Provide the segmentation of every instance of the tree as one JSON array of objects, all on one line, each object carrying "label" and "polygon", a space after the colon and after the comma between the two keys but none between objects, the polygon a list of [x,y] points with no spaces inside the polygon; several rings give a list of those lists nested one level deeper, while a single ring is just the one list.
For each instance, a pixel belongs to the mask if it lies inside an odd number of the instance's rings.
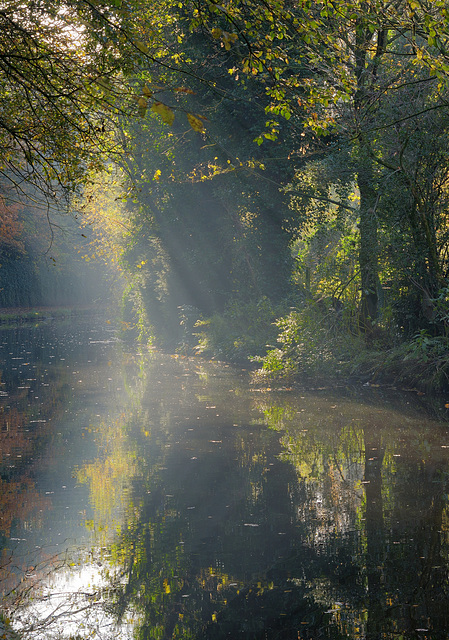
[{"label": "tree", "polygon": [[48,198],[61,186],[67,187],[80,180],[84,172],[84,166],[98,146],[99,128],[103,126],[98,109],[105,110],[98,82],[113,69],[99,59],[92,59],[84,49],[88,35],[83,31],[81,22],[69,5],[65,4],[2,2],[0,13],[0,80],[1,100],[0,137],[0,169],[4,182],[23,194],[23,183],[30,183]]},{"label": "tree", "polygon": [[[22,196],[29,197],[24,191],[23,184],[32,185],[35,197],[41,196],[50,201],[61,198],[62,193],[73,191],[89,179],[89,172],[94,168],[99,170],[115,150],[114,130],[119,112],[137,114],[148,103],[159,104],[153,96],[153,84],[157,85],[161,68],[179,65],[179,60],[169,48],[163,32],[171,22],[171,1],[149,3],[137,0],[125,3],[115,0],[100,3],[84,0],[80,2],[69,0],[26,2],[7,0],[0,4],[0,174],[4,183]],[[135,96],[134,87],[125,80],[142,64],[152,67],[152,75],[146,96]]]},{"label": "tree", "polygon": [[[287,198],[278,191],[294,174],[285,145],[287,127],[279,128],[279,139],[260,149],[253,139],[264,126],[266,97],[261,93],[259,84],[240,86],[230,75],[234,54],[221,48],[217,40],[196,33],[184,40],[183,47],[193,67],[201,68],[202,60],[211,60],[207,68],[201,70],[201,78],[190,79],[188,88],[181,86],[160,96],[160,104],[165,104],[165,111],[147,110],[140,119],[121,118],[123,154],[119,161],[128,177],[133,203],[129,202],[131,232],[127,239],[128,248],[125,259],[138,278],[147,310],[157,334],[179,334],[179,307],[191,307],[206,317],[221,312],[233,303],[255,301],[265,296],[277,302],[289,295],[292,264],[289,245],[297,230],[295,215],[288,207]],[[204,123],[202,132],[169,115],[189,109]],[[147,71],[142,70],[136,82],[143,96],[147,81]],[[173,86],[178,78],[173,72],[165,76],[166,84]]]},{"label": "tree", "polygon": [[21,253],[25,249],[21,237],[23,226],[19,219],[19,209],[18,205],[9,205],[0,196],[0,251],[3,255],[4,252],[16,252]]},{"label": "tree", "polygon": [[[442,90],[447,82],[449,68],[445,45],[449,34],[447,10],[443,2],[428,3],[412,0],[392,4],[382,1],[319,2],[313,3],[305,0],[292,7],[289,3],[268,1],[260,4],[244,2],[222,4],[201,1],[194,4],[196,25],[201,25],[223,41],[223,45],[237,48],[241,58],[234,73],[258,77],[265,87],[270,103],[267,108],[269,130],[260,136],[258,141],[275,136],[280,117],[290,120],[295,114],[302,113],[308,127],[318,135],[325,136],[333,132],[338,135],[339,145],[346,143],[350,146],[356,166],[354,172],[360,198],[359,210],[361,293],[360,324],[368,331],[378,312],[378,238],[379,200],[383,181],[390,179],[378,143],[378,132],[420,117],[423,112],[445,108],[448,103]],[[428,86],[432,87],[433,105],[418,101],[405,116],[392,110],[388,111],[388,106],[405,87],[413,87],[415,97]]]}]

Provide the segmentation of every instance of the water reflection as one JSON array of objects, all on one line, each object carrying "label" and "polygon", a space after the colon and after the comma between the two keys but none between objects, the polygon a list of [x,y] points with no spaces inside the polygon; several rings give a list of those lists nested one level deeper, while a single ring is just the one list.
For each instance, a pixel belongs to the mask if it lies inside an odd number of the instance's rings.
[{"label": "water reflection", "polygon": [[[5,366],[2,374],[1,443],[3,583],[4,595],[26,578],[5,603],[14,623],[29,638],[51,637],[224,639],[229,638],[448,638],[449,621],[448,564],[448,426],[410,404],[412,396],[378,390],[332,392],[328,390],[274,392],[249,386],[246,374],[223,365],[154,354],[129,354],[119,345],[106,325],[98,328],[52,326],[20,335],[2,335]],[[30,381],[32,392],[21,389]]]},{"label": "water reflection", "polygon": [[318,412],[309,408],[310,398],[303,398],[303,407],[297,401],[282,407],[281,414],[273,417],[271,404],[265,408],[268,424],[282,432],[281,440],[285,448],[283,458],[290,461],[297,471],[298,485],[304,488],[299,515],[306,524],[307,543],[317,556],[324,554],[330,563],[317,581],[314,571],[307,580],[314,599],[332,604],[334,623],[344,635],[367,638],[419,637],[446,638],[449,626],[447,569],[448,535],[447,489],[448,482],[447,427],[412,412],[405,398],[401,407],[395,409],[382,394],[378,399],[386,408],[373,404],[360,404],[340,398],[321,398]]}]

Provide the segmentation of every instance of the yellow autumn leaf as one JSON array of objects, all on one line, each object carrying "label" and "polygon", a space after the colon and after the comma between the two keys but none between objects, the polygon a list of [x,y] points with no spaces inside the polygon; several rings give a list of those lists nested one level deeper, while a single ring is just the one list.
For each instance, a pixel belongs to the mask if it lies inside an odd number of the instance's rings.
[{"label": "yellow autumn leaf", "polygon": [[144,43],[140,41],[136,41],[135,44],[136,47],[143,53],[149,53],[149,49],[147,45]]},{"label": "yellow autumn leaf", "polygon": [[174,121],[175,115],[172,109],[163,103],[161,102],[154,102],[151,107],[151,110],[160,116],[165,123],[172,125]]},{"label": "yellow autumn leaf", "polygon": [[141,96],[142,97],[139,97],[137,101],[138,107],[138,112],[141,117],[144,117],[147,109],[148,103],[147,99],[145,97]]},{"label": "yellow autumn leaf", "polygon": [[152,97],[152,93],[150,89],[146,84],[143,88],[142,92],[144,96],[148,97],[148,98]]},{"label": "yellow autumn leaf", "polygon": [[223,41],[226,50],[230,50],[231,49],[231,45],[237,40],[238,36],[234,33],[223,32]]},{"label": "yellow autumn leaf", "polygon": [[176,92],[180,93],[193,94],[194,96],[195,92],[192,89],[185,87],[178,87],[173,90]]},{"label": "yellow autumn leaf", "polygon": [[204,131],[204,125],[202,121],[198,118],[192,114],[188,113],[187,116],[188,121],[193,130],[197,132],[201,132]]}]

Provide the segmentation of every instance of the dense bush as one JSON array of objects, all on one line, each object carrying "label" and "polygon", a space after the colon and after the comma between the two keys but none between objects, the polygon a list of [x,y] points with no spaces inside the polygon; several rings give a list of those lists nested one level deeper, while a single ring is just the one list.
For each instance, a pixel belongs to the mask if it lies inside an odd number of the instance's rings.
[{"label": "dense bush", "polygon": [[287,305],[275,305],[266,297],[262,297],[258,302],[235,302],[228,306],[223,314],[217,314],[207,319],[198,321],[196,325],[196,331],[198,339],[197,353],[209,356],[215,356],[234,361],[248,361],[248,357],[255,357],[266,352],[275,343],[277,332],[275,321],[281,314],[286,312]]}]

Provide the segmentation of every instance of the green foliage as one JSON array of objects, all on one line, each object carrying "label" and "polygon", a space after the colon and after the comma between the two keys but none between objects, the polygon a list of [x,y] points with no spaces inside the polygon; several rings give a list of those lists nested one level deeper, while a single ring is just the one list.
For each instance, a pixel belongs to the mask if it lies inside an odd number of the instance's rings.
[{"label": "green foliage", "polygon": [[209,356],[213,354],[217,357],[234,361],[246,361],[248,357],[255,356],[266,351],[268,345],[273,343],[276,335],[275,320],[285,310],[285,306],[273,304],[268,298],[264,297],[256,302],[234,302],[221,314],[216,314],[205,320],[201,320],[197,322],[198,345],[196,349],[198,353]]},{"label": "green foliage", "polygon": [[[426,329],[422,329],[411,338],[383,354],[378,354],[375,371],[375,375],[381,377],[387,377],[395,381],[414,386],[421,390],[436,392],[447,390],[449,384],[449,338],[441,336],[432,336]],[[373,357],[372,363],[376,362]]]},{"label": "green foliage", "polygon": [[343,372],[348,374],[348,365],[351,359],[360,347],[360,338],[350,335],[340,324],[338,315],[332,306],[327,307],[323,305],[304,305],[302,309],[292,311],[287,315],[280,318],[275,322],[279,332],[277,339],[279,347],[269,350],[266,356],[260,359],[263,368],[257,373],[270,379],[279,379],[295,377],[331,377]]},{"label": "green foliage", "polygon": [[294,245],[294,249],[297,253],[296,258],[296,269],[293,276],[297,286],[303,290],[311,301],[331,300],[336,308],[341,312],[342,319],[347,325],[349,330],[353,327],[360,298],[360,276],[358,267],[357,256],[359,245],[357,231],[349,224],[343,225],[336,223],[331,218],[324,223],[313,228],[308,235],[304,234],[303,239]]},{"label": "green foliage", "polygon": [[282,381],[352,377],[374,382],[386,382],[405,385],[423,390],[436,392],[446,390],[449,385],[449,337],[432,334],[428,329],[422,329],[407,340],[397,340],[392,346],[391,327],[385,331],[380,328],[371,334],[368,344],[362,334],[351,333],[339,314],[329,301],[328,309],[322,304],[304,305],[302,309],[293,311],[276,321],[278,347],[269,349],[265,356],[253,359],[262,365],[255,375],[256,380]]},{"label": "green foliage", "polygon": [[448,336],[449,320],[449,287],[446,286],[439,290],[438,295],[429,301],[432,306],[433,316],[433,322],[439,327],[444,327],[444,336]]},{"label": "green foliage", "polygon": [[[123,264],[140,291],[146,314],[160,344],[172,349],[189,344],[182,309],[196,309],[196,317],[216,317],[226,309],[267,297],[276,304],[290,293],[292,261],[289,245],[297,230],[295,215],[287,206],[287,197],[280,194],[279,188],[293,173],[289,162],[270,159],[279,155],[280,148],[260,151],[253,144],[255,132],[265,125],[265,113],[257,102],[245,95],[245,89],[235,83],[228,73],[232,60],[217,49],[217,40],[208,41],[193,34],[184,40],[184,49],[199,66],[207,56],[213,60],[200,80],[190,80],[189,91],[176,91],[177,109],[193,109],[208,118],[205,132],[190,118],[191,129],[187,131],[177,119],[170,123],[161,122],[162,115],[150,109],[142,119],[122,119],[123,143],[127,152],[120,161],[126,175],[130,175],[127,224],[128,233],[124,238]],[[290,140],[287,131],[279,131],[284,136],[282,153],[287,156]],[[149,72],[143,68],[139,75],[139,85],[147,86]],[[176,83],[180,78],[167,70],[166,81]],[[235,350],[243,354],[247,348],[243,344]],[[223,90],[229,98],[222,101]]]},{"label": "green foliage", "polygon": [[[220,6],[213,3],[131,2],[127,5],[115,1],[101,4],[58,2],[59,14],[45,2],[36,23],[29,18],[32,5],[22,5],[9,26],[10,35],[20,31],[24,52],[24,70],[37,72],[19,87],[9,75],[2,90],[14,136],[26,132],[17,149],[0,126],[1,170],[19,175],[29,170],[34,186],[48,190],[53,180],[57,193],[84,185],[86,202],[100,198],[90,183],[93,173],[112,157],[122,172],[106,202],[106,213],[95,220],[98,229],[117,216],[123,228],[107,245],[128,279],[125,326],[133,326],[141,338],[167,348],[189,351],[196,331],[200,334],[199,352],[235,359],[259,356],[268,375],[321,374],[330,369],[342,370],[359,346],[361,331],[370,352],[395,348],[410,338],[409,349],[423,362],[437,362],[448,328],[447,275],[449,271],[449,184],[446,45],[449,36],[448,15],[441,2],[432,7],[418,0],[393,7],[382,2],[291,3],[269,0],[262,5],[244,0]],[[4,212],[1,295],[12,305],[16,289],[26,301],[45,285],[47,296],[59,289],[58,278],[42,277],[36,253],[23,243],[16,211]],[[285,301],[300,297],[301,307],[290,313]],[[79,38],[70,44],[70,33],[59,28],[69,23]],[[6,50],[9,34],[0,36],[0,50]],[[44,92],[49,83],[56,89],[56,98]],[[19,17],[27,26],[29,38],[18,27]],[[15,60],[5,52],[7,63],[14,68]]]},{"label": "green foliage", "polygon": [[[9,0],[3,3],[0,18],[0,56],[3,62],[0,72],[0,94],[2,105],[2,116],[0,126],[0,176],[17,197],[25,196],[23,185],[32,186],[35,197],[53,202],[89,183],[90,172],[105,166],[117,150],[116,133],[120,114],[144,115],[148,103],[165,119],[173,112],[154,95],[161,87],[164,67],[176,67],[180,61],[179,54],[167,44],[166,33],[174,24],[171,0],[149,3],[144,0],[98,2],[61,0],[55,2],[41,1],[37,9],[33,2],[19,3]],[[152,65],[151,81],[144,87],[142,96],[136,95],[135,83],[127,81],[138,67]]]},{"label": "green foliage", "polygon": [[120,333],[123,340],[129,342],[136,340],[142,344],[151,345],[155,339],[154,330],[146,314],[140,290],[136,283],[131,281],[125,288],[122,295],[120,309],[120,316],[121,320]]},{"label": "green foliage", "polygon": [[[251,3],[230,1],[219,14],[212,6],[196,17],[198,22],[232,26],[244,55],[243,60],[232,70],[236,77],[257,78],[270,98],[267,108],[267,133],[258,137],[256,142],[276,137],[280,121],[285,117],[294,128],[300,114],[302,123],[325,142],[338,135],[337,144],[321,149],[327,160],[345,147],[350,163],[340,169],[340,176],[351,174],[358,191],[358,212],[360,289],[359,324],[368,334],[378,319],[382,303],[379,290],[379,258],[400,226],[403,240],[396,234],[398,245],[390,255],[398,271],[404,271],[400,263],[402,250],[410,250],[408,279],[417,280],[416,291],[422,298],[433,297],[442,284],[442,275],[447,272],[442,263],[447,255],[445,226],[440,213],[445,194],[447,160],[437,151],[447,148],[446,136],[429,135],[435,125],[444,133],[447,87],[447,63],[441,46],[449,37],[448,16],[443,4],[433,7],[421,2],[407,2],[394,8],[385,3],[336,2],[331,6],[323,2],[292,5],[282,2],[268,2],[260,7]],[[312,219],[326,212],[323,202],[330,197],[316,175],[318,163],[314,160],[307,162],[311,149],[307,139],[295,141],[297,154],[306,158],[306,168],[300,171],[292,201],[303,220],[313,208]],[[391,211],[392,194],[398,204],[394,224],[387,211]],[[416,31],[417,19],[423,28]]]}]

